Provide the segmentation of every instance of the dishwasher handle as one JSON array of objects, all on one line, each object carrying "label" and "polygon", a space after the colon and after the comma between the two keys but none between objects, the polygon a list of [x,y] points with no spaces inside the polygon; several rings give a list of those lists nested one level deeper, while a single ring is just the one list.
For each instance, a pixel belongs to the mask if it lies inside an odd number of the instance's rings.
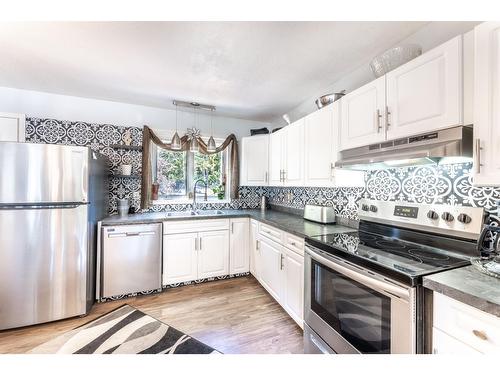
[{"label": "dishwasher handle", "polygon": [[154,235],[157,233],[154,231],[146,231],[142,232],[134,232],[116,233],[112,233],[108,234],[108,238],[126,237],[141,236],[149,236]]}]

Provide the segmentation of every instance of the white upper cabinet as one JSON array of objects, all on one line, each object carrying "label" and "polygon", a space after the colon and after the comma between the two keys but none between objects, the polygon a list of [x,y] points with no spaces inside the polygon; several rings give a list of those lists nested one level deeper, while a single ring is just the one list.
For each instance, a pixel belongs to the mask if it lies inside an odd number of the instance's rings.
[{"label": "white upper cabinet", "polygon": [[304,182],[304,118],[297,121],[270,135],[269,142],[269,185],[274,186],[303,186]]},{"label": "white upper cabinet", "polygon": [[305,118],[305,129],[304,133],[305,137],[305,186],[317,186],[326,187],[332,185],[334,164],[337,158],[336,156],[338,140],[337,135],[340,132],[334,132],[334,114],[339,114],[339,103],[338,101],[312,113]]},{"label": "white upper cabinet", "polygon": [[283,177],[283,181],[286,186],[303,186],[304,182],[304,117],[286,127],[282,130],[285,138],[284,147]]},{"label": "white upper cabinet", "polygon": [[272,133],[269,137],[269,185],[274,186],[282,186],[283,184],[284,156],[283,158],[285,145],[284,129],[279,130],[279,131]]},{"label": "white upper cabinet", "polygon": [[366,145],[368,144],[380,142],[385,140],[385,128],[383,119],[383,115],[385,110],[385,75],[356,90],[342,97],[341,102],[342,123],[341,124],[341,142],[340,147],[342,150]]},{"label": "white upper cabinet", "polygon": [[240,185],[243,186],[264,186],[268,184],[269,135],[257,135],[259,136],[245,137],[241,139],[241,154],[242,152],[241,162]]},{"label": "white upper cabinet", "polygon": [[0,141],[21,142],[25,142],[25,115],[21,114],[7,113],[0,113]]},{"label": "white upper cabinet", "polygon": [[462,35],[451,40],[425,53],[411,61],[386,74],[387,102],[387,111],[383,116],[388,116],[386,122],[388,140],[459,125],[463,123],[463,100]]},{"label": "white upper cabinet", "polygon": [[475,74],[474,87],[474,175],[473,181],[475,186],[500,186],[500,22],[486,22],[477,26],[474,31],[474,44],[475,48],[474,69]]}]

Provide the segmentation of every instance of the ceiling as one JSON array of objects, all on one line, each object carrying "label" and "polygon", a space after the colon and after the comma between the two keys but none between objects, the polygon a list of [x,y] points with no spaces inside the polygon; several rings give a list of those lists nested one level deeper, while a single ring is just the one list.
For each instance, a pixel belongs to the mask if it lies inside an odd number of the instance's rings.
[{"label": "ceiling", "polygon": [[171,108],[172,99],[201,102],[215,105],[219,114],[238,118],[261,121],[269,121],[293,108],[318,90],[335,81],[427,24],[426,22],[59,22],[31,22],[27,23],[0,23],[0,86],[4,86],[165,108]]}]

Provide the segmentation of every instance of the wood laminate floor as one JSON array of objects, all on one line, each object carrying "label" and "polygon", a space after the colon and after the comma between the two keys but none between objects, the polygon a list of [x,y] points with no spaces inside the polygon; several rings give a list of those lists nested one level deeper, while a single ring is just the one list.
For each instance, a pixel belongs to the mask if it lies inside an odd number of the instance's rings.
[{"label": "wood laminate floor", "polygon": [[186,333],[224,353],[249,353],[256,354],[279,353],[303,353],[303,336],[302,331],[280,306],[252,276],[248,276],[169,289],[161,293],[147,296],[141,296],[110,302],[95,304],[89,314],[85,317],[68,319],[62,321],[0,332],[0,353],[23,353],[63,333],[98,317],[126,303]]}]

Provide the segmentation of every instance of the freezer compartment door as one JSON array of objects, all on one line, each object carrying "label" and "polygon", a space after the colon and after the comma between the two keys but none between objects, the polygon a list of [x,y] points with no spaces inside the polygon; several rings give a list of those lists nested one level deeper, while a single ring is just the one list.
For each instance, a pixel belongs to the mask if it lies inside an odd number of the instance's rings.
[{"label": "freezer compartment door", "polygon": [[148,225],[127,225],[102,228],[102,284],[102,297],[109,297],[154,290],[161,288],[161,254],[162,224],[150,224]]},{"label": "freezer compartment door", "polygon": [[87,252],[87,205],[53,209],[22,209],[12,210],[0,209],[0,330],[46,322],[79,315],[86,314]]},{"label": "freezer compartment door", "polygon": [[88,202],[88,177],[89,149],[85,147],[6,142],[0,142],[0,205],[9,204],[24,204],[78,202]]}]

